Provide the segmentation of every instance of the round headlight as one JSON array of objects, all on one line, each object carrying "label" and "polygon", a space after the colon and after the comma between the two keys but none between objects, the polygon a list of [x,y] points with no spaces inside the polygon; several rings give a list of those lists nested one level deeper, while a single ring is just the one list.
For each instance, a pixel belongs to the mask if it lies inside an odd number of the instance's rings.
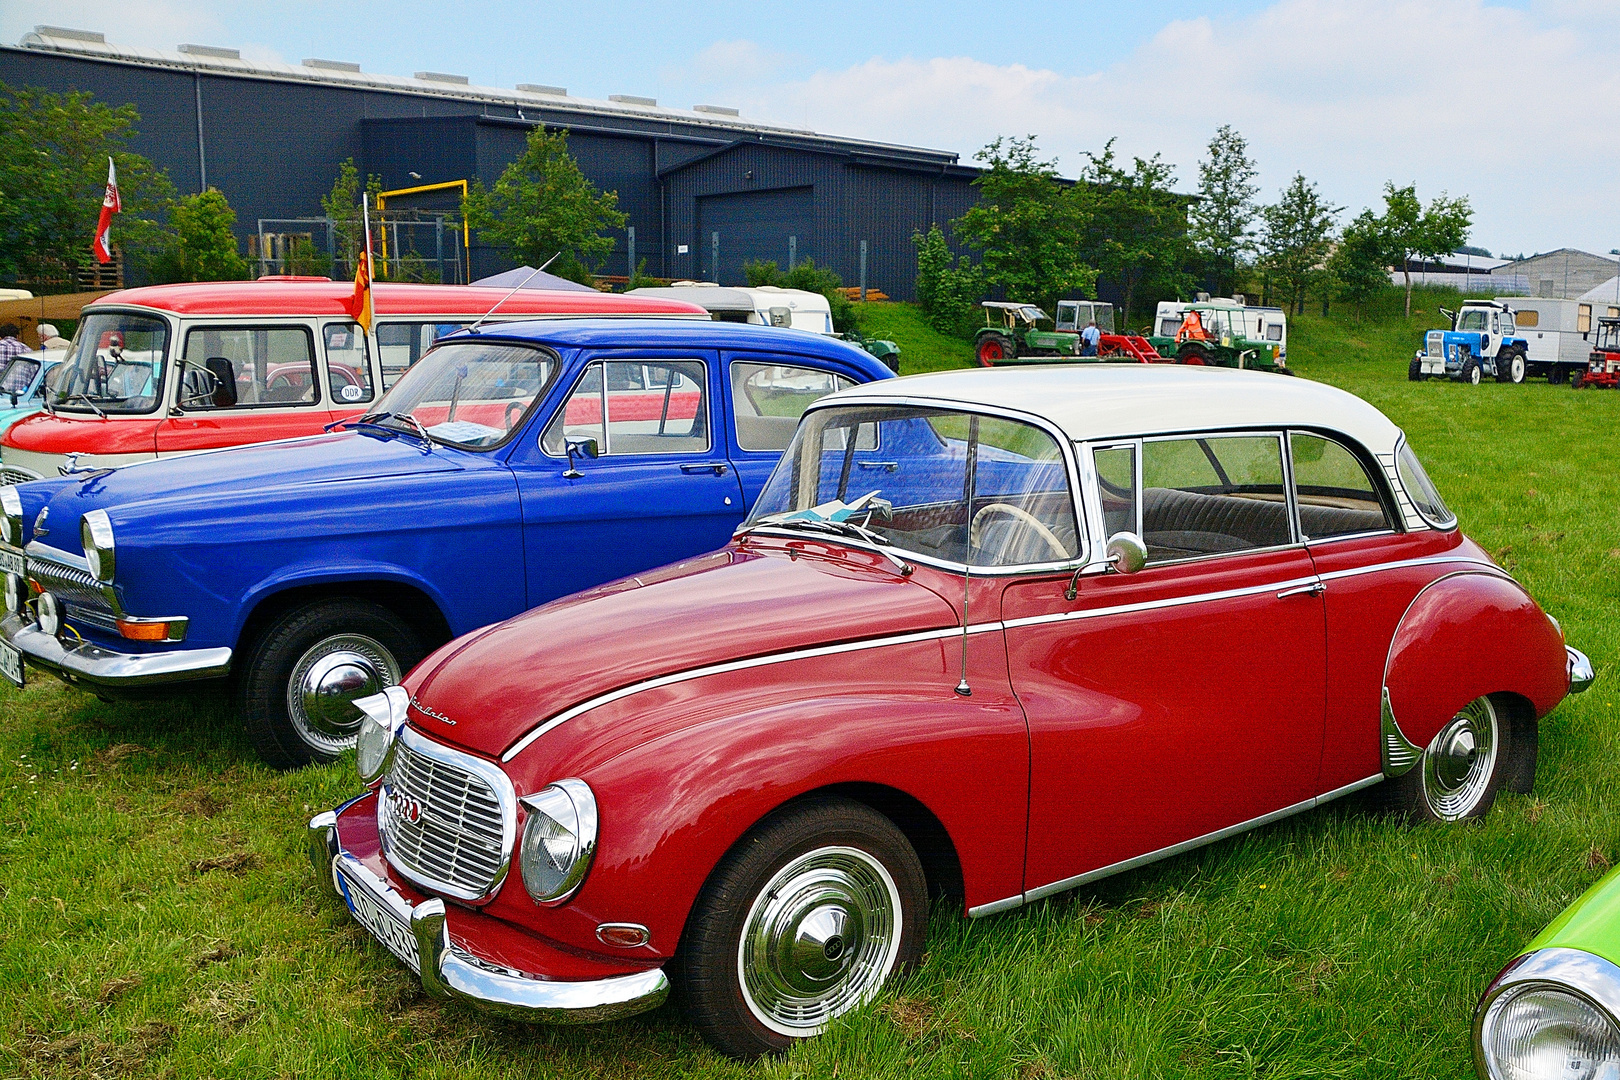
[{"label": "round headlight", "polygon": [[60,632],[62,625],[60,608],[57,600],[53,594],[49,592],[40,593],[37,602],[37,611],[38,621],[41,631],[48,635],[55,636]]},{"label": "round headlight", "polygon": [[362,781],[369,786],[380,779],[390,766],[397,733],[404,723],[410,699],[409,692],[399,685],[385,688],[382,693],[355,700],[352,705],[362,714],[356,742],[357,753],[356,767]]},{"label": "round headlight", "polygon": [[21,611],[26,593],[26,586],[23,579],[19,575],[7,573],[4,579],[4,600],[7,613],[13,613]]},{"label": "round headlight", "polygon": [[520,848],[520,867],[525,887],[536,903],[550,905],[562,903],[573,895],[583,881],[594,855],[597,827],[597,809],[593,794],[583,780],[567,778],[521,800],[527,815]]},{"label": "round headlight", "polygon": [[11,546],[21,546],[22,505],[19,490],[13,485],[0,486],[0,540]]},{"label": "round headlight", "polygon": [[113,531],[106,510],[94,510],[85,514],[81,520],[81,539],[87,565],[93,577],[104,583],[109,583],[113,580],[114,568],[114,544]]},{"label": "round headlight", "polygon": [[1556,988],[1533,984],[1520,992],[1505,994],[1489,1007],[1480,1035],[1485,1060],[1491,1080],[1597,1080],[1620,1073],[1620,1033],[1604,1012],[1583,998]]}]

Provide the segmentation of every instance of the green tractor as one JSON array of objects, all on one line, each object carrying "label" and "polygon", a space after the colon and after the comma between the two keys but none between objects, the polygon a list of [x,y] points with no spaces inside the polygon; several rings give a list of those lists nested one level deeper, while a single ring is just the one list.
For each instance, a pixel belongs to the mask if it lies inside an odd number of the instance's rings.
[{"label": "green tractor", "polygon": [[1219,298],[1189,303],[1168,301],[1158,304],[1153,335],[1147,339],[1161,356],[1183,364],[1246,368],[1292,374],[1286,363],[1286,313],[1280,308],[1246,305],[1242,299]]},{"label": "green tractor", "polygon": [[[1053,319],[1036,305],[1003,301],[983,301],[988,324],[975,335],[975,357],[985,367],[1022,360],[1045,361],[1057,359],[1074,362],[1157,362],[1161,360],[1146,339],[1137,334],[1115,332],[1113,304],[1087,300],[1063,300],[1058,303],[1058,316],[1053,330],[1042,329],[1040,324]],[[1099,342],[1095,355],[1082,355],[1081,332],[1094,321],[1099,329]]]}]

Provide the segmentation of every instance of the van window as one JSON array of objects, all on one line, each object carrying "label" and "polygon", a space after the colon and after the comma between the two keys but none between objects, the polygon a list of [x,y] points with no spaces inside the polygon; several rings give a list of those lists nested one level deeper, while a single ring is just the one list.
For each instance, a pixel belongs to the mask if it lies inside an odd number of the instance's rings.
[{"label": "van window", "polygon": [[[311,406],[320,399],[311,335],[306,327],[252,327],[224,326],[194,328],[186,336],[178,402],[185,410],[266,406]],[[234,383],[234,396],[225,386]]]},{"label": "van window", "polygon": [[1182,323],[1182,318],[1178,316],[1160,319],[1159,336],[1172,338],[1175,337]]},{"label": "van window", "polygon": [[424,353],[440,339],[465,327],[468,323],[455,322],[443,323],[425,321],[413,322],[378,322],[375,328],[382,374],[384,391],[390,388],[401,374],[420,359]]},{"label": "van window", "polygon": [[358,324],[350,322],[325,323],[323,334],[326,352],[326,368],[334,408],[368,402],[375,397],[367,355],[366,338]]},{"label": "van window", "polygon": [[1579,304],[1578,309],[1576,331],[1582,333],[1590,332],[1592,319],[1592,305],[1588,304]]},{"label": "van window", "polygon": [[1533,310],[1520,310],[1515,313],[1515,320],[1517,328],[1533,328],[1539,325],[1539,311]]}]

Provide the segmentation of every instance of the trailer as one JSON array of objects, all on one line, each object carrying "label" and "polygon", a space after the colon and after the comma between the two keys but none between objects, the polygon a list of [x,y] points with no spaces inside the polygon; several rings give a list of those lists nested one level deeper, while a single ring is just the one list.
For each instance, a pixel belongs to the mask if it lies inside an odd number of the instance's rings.
[{"label": "trailer", "polygon": [[1574,299],[1523,297],[1497,297],[1497,303],[1510,307],[1514,313],[1517,332],[1527,343],[1526,374],[1546,377],[1550,384],[1567,383],[1574,375],[1587,369],[1592,351],[1591,333],[1598,328],[1598,320],[1607,317],[1620,317],[1620,299],[1616,298],[1611,284],[1593,291],[1607,293],[1601,300],[1590,293]]}]

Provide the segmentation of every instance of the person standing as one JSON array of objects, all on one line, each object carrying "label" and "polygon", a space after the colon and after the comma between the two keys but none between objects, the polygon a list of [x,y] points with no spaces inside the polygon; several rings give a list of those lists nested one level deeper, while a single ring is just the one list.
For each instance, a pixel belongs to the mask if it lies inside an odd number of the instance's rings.
[{"label": "person standing", "polygon": [[1097,357],[1100,338],[1100,330],[1093,318],[1081,332],[1080,336],[1082,347],[1079,355],[1083,357]]},{"label": "person standing", "polygon": [[67,349],[71,343],[68,339],[61,337],[56,326],[48,323],[40,323],[37,327],[37,333],[40,343],[40,349]]},{"label": "person standing", "polygon": [[29,346],[20,339],[20,329],[17,324],[8,322],[0,326],[0,362],[22,353],[32,351]]}]

